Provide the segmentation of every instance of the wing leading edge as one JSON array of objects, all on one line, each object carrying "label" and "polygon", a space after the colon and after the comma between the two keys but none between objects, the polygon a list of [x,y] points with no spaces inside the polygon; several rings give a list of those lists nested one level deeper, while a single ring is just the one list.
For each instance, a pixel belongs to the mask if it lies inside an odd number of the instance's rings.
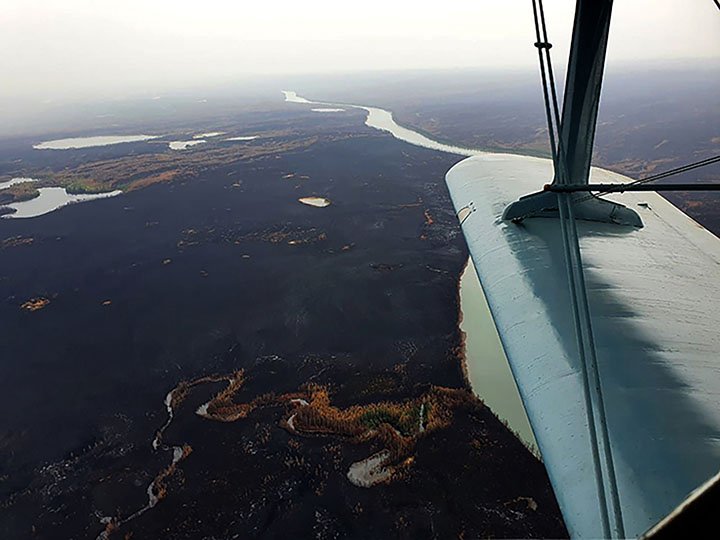
[{"label": "wing leading edge", "polygon": [[[720,456],[720,340],[715,329],[720,311],[720,240],[655,193],[629,193],[613,196],[641,215],[646,227],[640,229],[590,221],[578,221],[599,365],[606,401],[607,417],[626,534],[637,537],[664,517],[701,483],[717,472]],[[585,407],[558,219],[533,217],[517,225],[501,219],[505,207],[520,196],[540,188],[553,173],[551,160],[512,155],[484,154],[461,161],[447,173],[447,183],[480,280],[571,535],[580,538],[598,537],[601,530]],[[593,182],[616,182],[628,179],[607,171],[592,169]]]}]

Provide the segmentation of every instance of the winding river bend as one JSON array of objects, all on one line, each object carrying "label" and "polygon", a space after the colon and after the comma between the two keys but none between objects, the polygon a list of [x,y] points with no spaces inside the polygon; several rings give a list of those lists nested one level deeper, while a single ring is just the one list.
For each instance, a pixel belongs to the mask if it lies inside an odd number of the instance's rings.
[{"label": "winding river bend", "polygon": [[[466,334],[465,353],[468,377],[473,390],[519,437],[530,449],[537,449],[536,442],[506,358],[486,300],[470,258],[460,280],[460,294],[462,317],[460,328]],[[396,123],[391,112],[380,108],[366,106],[312,101],[297,95],[295,91],[283,91],[286,102],[316,106],[339,108],[355,108],[365,110],[368,114],[365,125],[391,134],[397,139],[421,147],[467,157],[484,153],[484,151],[442,143]]]}]

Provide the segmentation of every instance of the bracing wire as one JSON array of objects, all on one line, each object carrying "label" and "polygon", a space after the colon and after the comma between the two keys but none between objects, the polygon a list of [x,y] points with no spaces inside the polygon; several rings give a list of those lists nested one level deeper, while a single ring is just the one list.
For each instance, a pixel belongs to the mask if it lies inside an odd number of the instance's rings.
[{"label": "bracing wire", "polygon": [[544,96],[545,110],[548,124],[548,128],[552,157],[556,170],[558,166],[558,158],[556,148],[555,130],[552,113],[549,104],[548,88],[545,61],[543,57],[543,48],[549,49],[551,46],[548,42],[541,39],[538,11],[535,0],[532,1],[534,15],[536,39],[535,46],[538,51],[538,56],[541,74],[543,92]]},{"label": "bracing wire", "polygon": [[[601,441],[609,485],[608,489],[613,512],[615,532],[618,537],[625,536],[616,478],[609,436],[588,302],[571,194],[558,193],[557,196],[571,304],[574,319],[579,358],[582,366],[582,377],[590,440],[603,533],[605,537],[610,537],[610,523],[603,472],[599,454]],[[552,154],[557,182],[562,185],[568,181],[562,141],[560,115],[550,53],[551,44],[549,43],[542,0],[533,0],[533,9],[538,52],[542,79],[544,99]],[[597,421],[594,415],[597,407]],[[595,389],[591,393],[591,383]]]},{"label": "bracing wire", "polygon": [[[568,180],[565,168],[564,150],[562,144],[560,115],[556,87],[550,51],[551,45],[549,42],[543,4],[542,0],[539,0],[538,3],[542,33],[542,39],[545,46],[537,50],[542,51],[544,48],[545,54],[545,60],[549,77],[550,92],[552,99],[552,110],[554,114],[555,124],[557,131],[557,151],[558,159],[555,164],[555,170],[559,183],[567,183]],[[549,111],[549,103],[546,101],[546,107]]]},{"label": "bracing wire", "polygon": [[[653,175],[627,183],[618,184],[616,188],[605,191],[599,196],[603,196],[612,193],[625,191],[629,187],[648,183],[693,170],[720,162],[720,154],[716,156],[688,164]],[[590,194],[575,200],[576,203],[582,202],[596,196],[597,195]]]},{"label": "bracing wire", "polygon": [[720,162],[720,155],[717,155],[710,158],[682,166],[660,173],[631,182],[629,185],[634,185],[647,183],[678,174],[715,163]]}]

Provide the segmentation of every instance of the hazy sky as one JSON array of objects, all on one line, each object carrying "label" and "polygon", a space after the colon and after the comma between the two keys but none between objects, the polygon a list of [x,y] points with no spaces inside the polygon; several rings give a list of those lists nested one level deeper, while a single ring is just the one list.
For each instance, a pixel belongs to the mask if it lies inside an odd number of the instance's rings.
[{"label": "hazy sky", "polygon": [[[7,108],[12,102],[119,94],[140,89],[158,91],[186,84],[237,80],[248,73],[323,72],[345,70],[480,67],[535,68],[531,0],[418,1],[372,0],[357,1],[207,0],[4,0],[0,16],[0,108]],[[711,0],[615,0],[608,63],[685,58],[720,58],[720,13]],[[550,36],[556,47],[552,50],[559,65],[566,56],[575,0],[545,0]]]}]

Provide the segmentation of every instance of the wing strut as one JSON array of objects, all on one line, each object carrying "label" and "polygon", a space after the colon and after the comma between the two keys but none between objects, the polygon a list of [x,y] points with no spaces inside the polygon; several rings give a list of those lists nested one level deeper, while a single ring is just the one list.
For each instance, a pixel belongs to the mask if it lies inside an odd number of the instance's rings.
[{"label": "wing strut", "polygon": [[[607,221],[615,214],[631,218],[634,212],[621,205],[596,198],[579,200],[578,194],[547,190],[521,199],[506,209],[504,218],[513,214],[528,218],[523,213],[551,212],[559,216],[578,353],[582,372],[583,392],[603,536],[624,537],[623,521],[595,346],[575,217],[595,219],[603,218],[603,211],[607,211]],[[601,88],[612,4],[612,0],[578,0],[577,3],[564,101],[562,121],[559,114],[546,28],[542,0],[533,0],[533,9],[545,104],[555,175],[553,186],[587,185]],[[557,147],[554,145],[557,128]]]},{"label": "wing strut", "polygon": [[555,182],[573,184],[587,184],[588,180],[603,76],[612,5],[612,0],[578,0],[576,9],[564,98],[562,117],[560,124],[560,147],[564,150],[559,157],[562,161],[563,173],[559,179],[556,172]]},{"label": "wing strut", "polygon": [[[560,120],[549,50],[552,46],[548,41],[542,4],[539,0],[540,22],[542,26],[542,40],[540,32],[540,24],[536,23],[536,33],[543,85],[546,86],[546,64],[550,79],[549,84],[552,101],[552,112],[547,88],[544,88],[549,133],[555,173],[553,185],[564,184],[584,185],[588,183],[609,30],[612,0],[577,0],[569,63],[565,87],[562,116]],[[606,222],[642,227],[642,221],[637,213],[621,204],[591,196],[585,197],[574,196],[570,198],[576,219]],[[520,198],[505,209],[503,219],[517,222],[530,217],[559,217],[558,199],[553,193],[542,191]],[[538,10],[533,0],[533,7],[537,18]],[[553,111],[556,121],[552,122]]]}]

